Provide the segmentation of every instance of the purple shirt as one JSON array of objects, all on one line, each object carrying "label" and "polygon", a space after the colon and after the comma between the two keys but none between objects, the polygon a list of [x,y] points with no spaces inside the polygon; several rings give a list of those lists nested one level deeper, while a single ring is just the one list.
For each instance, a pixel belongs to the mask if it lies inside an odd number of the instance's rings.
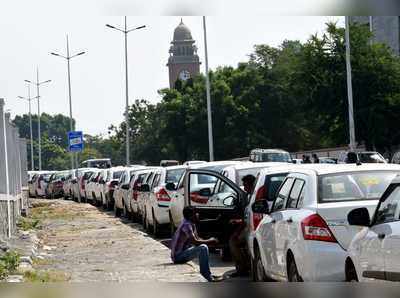
[{"label": "purple shirt", "polygon": [[185,219],[184,219],[178,228],[173,237],[171,243],[171,257],[174,262],[175,260],[175,256],[177,255],[188,248],[192,245],[193,235],[195,232],[195,226],[192,222]]}]

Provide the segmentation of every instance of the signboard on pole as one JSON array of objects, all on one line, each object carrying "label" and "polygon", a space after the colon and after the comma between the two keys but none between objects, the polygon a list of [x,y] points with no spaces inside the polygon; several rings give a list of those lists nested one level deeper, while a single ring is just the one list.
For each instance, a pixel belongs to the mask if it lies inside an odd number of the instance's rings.
[{"label": "signboard on pole", "polygon": [[68,134],[68,150],[71,152],[79,152],[83,151],[83,135],[82,131],[69,131]]}]

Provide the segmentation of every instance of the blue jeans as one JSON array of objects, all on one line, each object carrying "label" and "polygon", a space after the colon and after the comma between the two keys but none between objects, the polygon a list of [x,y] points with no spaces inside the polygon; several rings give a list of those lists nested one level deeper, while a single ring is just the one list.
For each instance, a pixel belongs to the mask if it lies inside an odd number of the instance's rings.
[{"label": "blue jeans", "polygon": [[199,258],[200,272],[203,277],[209,281],[211,280],[211,274],[209,264],[209,253],[208,246],[204,244],[202,244],[198,246],[193,246],[183,251],[176,255],[175,254],[174,261],[176,263],[185,263],[194,259],[197,257]]}]

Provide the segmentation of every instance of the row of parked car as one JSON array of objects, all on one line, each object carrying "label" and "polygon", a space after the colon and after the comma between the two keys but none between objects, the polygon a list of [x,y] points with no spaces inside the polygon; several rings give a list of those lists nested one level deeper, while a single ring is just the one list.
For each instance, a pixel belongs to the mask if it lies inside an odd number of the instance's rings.
[{"label": "row of parked car", "polygon": [[[224,255],[229,254],[228,242],[232,231],[231,219],[243,219],[247,226],[246,248],[248,252],[252,278],[256,281],[276,280],[287,281],[315,281],[400,280],[400,176],[400,165],[387,164],[295,164],[284,162],[219,161],[190,163],[182,166],[160,167],[133,166],[129,167],[115,167],[107,169],[83,168],[60,179],[63,183],[63,195],[80,202],[90,201],[105,208],[114,210],[116,216],[124,216],[142,223],[146,230],[158,236],[163,227],[169,227],[172,233],[182,221],[182,211],[185,205],[195,206],[200,218],[197,230],[202,237],[217,237]],[[242,185],[242,178],[250,174],[257,178],[252,193],[246,193]]]}]

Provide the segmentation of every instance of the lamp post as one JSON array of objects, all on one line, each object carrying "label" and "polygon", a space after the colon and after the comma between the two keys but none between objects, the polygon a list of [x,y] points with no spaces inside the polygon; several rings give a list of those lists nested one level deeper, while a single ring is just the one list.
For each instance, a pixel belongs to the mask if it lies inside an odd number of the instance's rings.
[{"label": "lamp post", "polygon": [[121,29],[111,25],[107,24],[105,25],[109,28],[117,30],[123,33],[124,33],[125,55],[125,86],[126,90],[125,107],[125,113],[126,135],[126,165],[129,166],[130,164],[130,146],[129,141],[130,143],[129,130],[130,130],[129,125],[129,114],[128,116],[129,108],[129,102],[128,81],[128,53],[127,55],[128,50],[127,39],[128,33],[136,30],[141,29],[146,27],[145,25],[134,28],[128,30],[127,27],[127,18],[125,15],[124,20],[124,29]]},{"label": "lamp post", "polygon": [[37,90],[38,110],[38,148],[39,154],[38,152],[39,158],[39,171],[43,170],[42,169],[41,149],[41,137],[40,118],[40,96],[39,87],[43,84],[51,82],[51,80],[44,81],[40,82],[39,79],[39,70],[37,67],[36,78],[36,82],[25,80],[25,82],[35,85]]},{"label": "lamp post", "polygon": [[[59,57],[66,59],[67,63],[68,86],[69,103],[70,121],[70,131],[73,131],[74,129],[72,113],[72,105],[71,86],[70,65],[70,61],[71,59],[84,54],[87,53],[83,51],[71,56],[70,54],[69,45],[69,41],[68,36],[67,34],[66,40],[67,48],[67,52],[66,56],[53,52],[50,53],[51,55]],[[75,153],[71,152],[71,170],[75,169],[74,168],[74,154]]]},{"label": "lamp post", "polygon": [[27,85],[28,89],[28,97],[26,97],[18,96],[19,99],[27,100],[29,103],[29,113],[30,131],[30,140],[31,158],[31,170],[34,171],[34,159],[33,140],[33,135],[32,124],[31,105],[31,101],[37,97],[31,97],[30,94],[30,87],[31,86]]},{"label": "lamp post", "polygon": [[212,118],[211,106],[210,89],[209,73],[208,64],[208,57],[207,42],[206,23],[206,19],[204,15],[203,18],[204,39],[205,57],[205,63],[206,81],[206,85],[207,107],[208,128],[209,150],[209,157],[210,161],[214,161],[213,137]]},{"label": "lamp post", "polygon": [[349,17],[345,15],[345,32],[346,54],[346,62],[347,80],[348,102],[349,124],[350,149],[352,151],[356,149],[355,134],[354,120],[353,103],[352,79],[351,60],[350,49],[350,45],[349,22]]}]

